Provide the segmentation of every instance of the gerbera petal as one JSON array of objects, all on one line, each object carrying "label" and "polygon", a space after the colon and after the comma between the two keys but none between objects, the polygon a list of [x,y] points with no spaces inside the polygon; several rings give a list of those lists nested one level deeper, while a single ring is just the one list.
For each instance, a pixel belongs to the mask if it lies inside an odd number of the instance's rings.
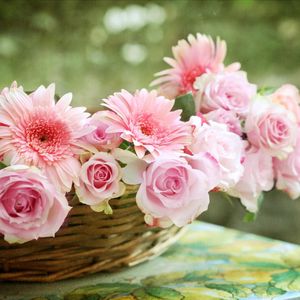
[{"label": "gerbera petal", "polygon": [[68,191],[70,190],[72,185],[72,181],[74,180],[74,174],[70,173],[63,168],[61,167],[66,166],[61,163],[59,164],[54,165],[56,172],[58,176],[58,181],[60,182],[60,186],[63,192],[64,191]]},{"label": "gerbera petal", "polygon": [[56,104],[56,106],[58,109],[64,111],[62,110],[66,110],[71,107],[69,107],[71,103],[72,99],[72,93],[68,93],[66,94],[60,98]]},{"label": "gerbera petal", "polygon": [[43,85],[41,86],[35,91],[30,95],[34,106],[38,106],[38,105],[46,107],[51,107],[55,105],[55,97],[54,99],[55,91],[55,86],[54,84],[50,84],[46,89]]}]

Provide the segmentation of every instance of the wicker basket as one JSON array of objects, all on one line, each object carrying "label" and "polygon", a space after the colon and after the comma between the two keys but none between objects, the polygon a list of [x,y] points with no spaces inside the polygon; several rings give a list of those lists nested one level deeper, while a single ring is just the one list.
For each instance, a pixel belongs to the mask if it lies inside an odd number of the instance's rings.
[{"label": "wicker basket", "polygon": [[89,206],[80,204],[77,198],[69,195],[73,199],[69,202],[73,207],[64,226],[60,229],[55,238],[44,238],[22,244],[16,244],[10,245],[1,238],[0,243],[0,280],[15,281],[50,282],[69,278],[78,277],[101,271],[113,271],[125,266],[131,266],[159,255],[175,242],[182,231],[176,227],[165,229],[149,228],[144,222],[143,215],[136,205],[135,198],[136,187],[127,187],[126,194],[119,199],[110,200],[110,204],[113,209],[113,215],[107,215],[92,211]]}]

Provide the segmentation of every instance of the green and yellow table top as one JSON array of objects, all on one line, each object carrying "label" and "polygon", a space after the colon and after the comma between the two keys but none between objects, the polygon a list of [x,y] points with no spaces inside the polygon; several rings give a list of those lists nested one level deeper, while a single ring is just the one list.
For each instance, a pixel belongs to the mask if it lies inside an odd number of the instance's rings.
[{"label": "green and yellow table top", "polygon": [[273,240],[201,222],[197,222],[189,226],[186,232],[177,243],[161,256],[149,262],[125,270],[121,272],[107,275],[94,275],[81,279],[71,280],[50,284],[24,284],[0,283],[0,299],[19,300],[31,299],[38,300],[107,300],[111,299],[118,300],[165,300],[232,299],[300,299],[300,246]]}]

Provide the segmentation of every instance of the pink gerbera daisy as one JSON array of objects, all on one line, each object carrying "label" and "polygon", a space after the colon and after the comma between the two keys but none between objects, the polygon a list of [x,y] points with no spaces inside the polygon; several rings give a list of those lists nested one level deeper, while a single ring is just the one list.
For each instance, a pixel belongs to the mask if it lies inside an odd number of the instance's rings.
[{"label": "pink gerbera daisy", "polygon": [[[187,39],[189,41],[184,40],[180,40],[177,45],[172,48],[174,58],[165,57],[163,60],[173,68],[162,71],[156,74],[159,78],[153,81],[150,85],[160,85],[160,93],[165,96],[171,99],[195,90],[193,86],[196,78],[207,72],[217,72],[223,70],[224,68],[223,62],[226,54],[226,42],[217,38],[216,45],[210,36],[202,35],[198,33],[195,38],[193,35],[189,35]],[[239,69],[239,64],[234,64],[228,67],[234,70]]]},{"label": "pink gerbera daisy", "polygon": [[1,92],[0,99],[0,156],[3,155],[4,162],[8,164],[25,164],[31,166],[36,166],[45,171],[46,174],[59,189],[65,192],[71,190],[72,182],[77,180],[80,168],[80,164],[76,156],[82,151],[83,143],[78,139],[93,129],[85,125],[89,114],[84,112],[86,108],[80,107],[76,108],[72,108],[70,104],[72,97],[71,93],[65,94],[56,104],[54,99],[55,89],[54,83],[47,88],[42,86],[30,95],[26,94],[21,87],[17,87],[17,83],[13,83],[11,88],[6,88]]},{"label": "pink gerbera daisy", "polygon": [[104,105],[109,109],[108,118],[111,124],[109,131],[113,133],[120,133],[123,139],[133,143],[136,153],[140,159],[148,152],[154,157],[158,155],[163,150],[182,150],[190,141],[190,128],[183,122],[180,119],[181,110],[171,111],[175,101],[171,101],[162,96],[158,96],[156,91],[149,92],[143,89],[132,94],[124,90],[109,97],[108,99],[104,99]]}]

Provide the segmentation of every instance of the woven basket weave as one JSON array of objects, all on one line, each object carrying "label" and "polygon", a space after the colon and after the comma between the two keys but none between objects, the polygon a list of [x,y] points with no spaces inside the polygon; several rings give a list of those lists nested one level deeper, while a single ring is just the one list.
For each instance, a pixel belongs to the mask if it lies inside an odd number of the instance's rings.
[{"label": "woven basket weave", "polygon": [[119,199],[110,199],[110,204],[113,209],[113,215],[107,215],[92,211],[89,206],[80,204],[77,198],[69,194],[69,198],[73,198],[69,203],[73,207],[64,226],[58,232],[55,238],[44,238],[22,244],[16,244],[10,245],[1,238],[0,243],[0,280],[15,281],[50,282],[69,278],[78,277],[101,271],[113,271],[125,266],[131,266],[157,256],[163,252],[176,241],[182,231],[176,227],[165,229],[149,228],[144,222],[143,215],[137,206],[135,200],[136,187],[127,187],[126,194]]}]

